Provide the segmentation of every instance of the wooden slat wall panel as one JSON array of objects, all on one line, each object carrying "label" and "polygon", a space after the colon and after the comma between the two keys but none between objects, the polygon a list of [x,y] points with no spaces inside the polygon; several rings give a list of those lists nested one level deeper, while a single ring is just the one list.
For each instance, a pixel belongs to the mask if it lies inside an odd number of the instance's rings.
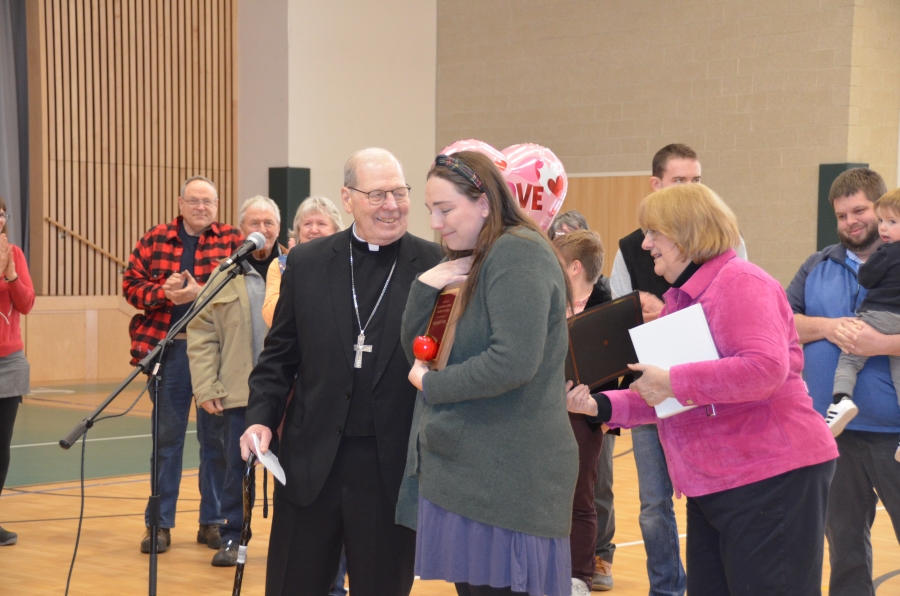
[{"label": "wooden slat wall panel", "polygon": [[599,232],[605,248],[603,275],[610,276],[614,257],[618,249],[618,240],[638,228],[636,213],[638,205],[643,198],[652,192],[649,181],[650,174],[641,176],[615,176],[573,177],[569,178],[569,188],[561,211],[576,210],[584,215],[591,229]]},{"label": "wooden slat wall panel", "polygon": [[31,128],[35,146],[41,147],[41,158],[31,166],[39,169],[43,188],[41,203],[33,208],[40,222],[40,241],[35,243],[41,265],[37,285],[41,295],[112,295],[121,293],[121,271],[116,263],[67,235],[61,235],[44,217],[57,221],[125,260],[142,234],[152,226],[175,218],[180,184],[186,177],[199,174],[213,179],[219,187],[219,221],[235,221],[234,72],[236,0],[40,0],[40,9],[30,13],[39,19],[40,51],[33,54],[32,72],[40,73],[40,96],[32,100],[42,107],[39,125]]}]

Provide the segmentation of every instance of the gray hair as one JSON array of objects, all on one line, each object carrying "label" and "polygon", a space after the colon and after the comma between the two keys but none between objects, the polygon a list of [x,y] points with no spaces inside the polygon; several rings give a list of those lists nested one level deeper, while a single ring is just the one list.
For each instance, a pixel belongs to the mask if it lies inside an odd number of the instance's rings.
[{"label": "gray hair", "polygon": [[589,230],[588,224],[584,216],[576,210],[570,210],[560,214],[554,219],[547,232],[552,241],[556,236],[556,232],[564,225],[573,230]]},{"label": "gray hair", "polygon": [[292,229],[296,239],[299,241],[299,225],[303,218],[314,213],[319,213],[331,219],[335,232],[343,230],[343,226],[341,214],[333,202],[327,198],[322,196],[312,196],[307,198],[299,205],[293,220]]},{"label": "gray hair", "polygon": [[346,162],[344,168],[344,187],[355,187],[357,183],[356,171],[360,163],[372,161],[379,162],[392,162],[396,164],[402,176],[403,172],[402,165],[396,157],[390,152],[382,148],[372,147],[355,152]]},{"label": "gray hair", "polygon": [[275,216],[277,222],[280,226],[281,221],[279,208],[275,201],[270,198],[258,195],[245,200],[240,207],[238,217],[239,224],[242,223],[247,210],[253,207],[261,207],[269,209]]},{"label": "gray hair", "polygon": [[215,183],[206,177],[201,175],[198,175],[187,178],[183,183],[181,187],[179,196],[183,198],[187,186],[191,183],[195,181],[200,181],[204,182],[208,184],[213,188],[214,192],[214,197],[217,202],[218,198],[218,192]]}]

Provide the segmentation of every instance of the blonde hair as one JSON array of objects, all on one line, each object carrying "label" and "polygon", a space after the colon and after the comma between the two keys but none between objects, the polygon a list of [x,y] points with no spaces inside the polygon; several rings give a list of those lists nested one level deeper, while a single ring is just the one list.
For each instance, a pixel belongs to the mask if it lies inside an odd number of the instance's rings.
[{"label": "blonde hair", "polygon": [[293,220],[292,231],[296,240],[299,242],[299,226],[303,219],[309,215],[315,213],[319,213],[327,217],[331,220],[335,232],[343,230],[343,225],[341,215],[339,211],[333,202],[327,198],[322,196],[311,196],[306,199],[299,205]]},{"label": "blonde hair", "polygon": [[597,232],[588,230],[577,230],[554,239],[552,243],[562,256],[567,266],[576,260],[580,262],[590,283],[596,284],[601,275],[604,258],[604,248],[600,236]]},{"label": "blonde hair", "polygon": [[889,211],[898,216],[900,216],[900,187],[884,194],[876,201],[874,206],[876,213],[880,215],[884,210]]},{"label": "blonde hair", "polygon": [[643,231],[653,230],[669,238],[686,258],[698,264],[702,264],[736,246],[741,242],[736,216],[717,194],[703,184],[697,183],[672,186],[652,193],[641,202],[638,212],[639,225]]}]

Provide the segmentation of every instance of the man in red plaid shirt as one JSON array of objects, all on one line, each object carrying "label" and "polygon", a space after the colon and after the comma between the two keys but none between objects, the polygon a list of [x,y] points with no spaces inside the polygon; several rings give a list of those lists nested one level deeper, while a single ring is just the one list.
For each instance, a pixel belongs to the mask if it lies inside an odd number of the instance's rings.
[{"label": "man in red plaid shirt", "polygon": [[[190,308],[201,288],[220,261],[228,257],[242,245],[242,236],[236,228],[216,221],[218,198],[215,185],[205,177],[196,176],[184,181],[178,201],[180,214],[172,223],[156,225],[141,238],[131,255],[123,280],[123,290],[128,303],[145,312],[134,316],[130,324],[132,364],[136,364],[165,337],[171,324],[181,318]],[[165,552],[170,544],[170,530],[175,524],[175,512],[181,478],[183,448],[192,398],[191,380],[186,349],[186,333],[180,333],[165,351],[161,368],[160,393],[158,402],[159,432],[158,486],[160,497],[160,524],[158,552]],[[200,526],[197,541],[217,550],[220,545],[218,524],[222,523],[219,504],[226,468],[224,451],[222,418],[197,408],[197,435],[200,446]],[[141,551],[148,554],[150,546],[149,512],[145,512],[146,530],[141,542]]]}]

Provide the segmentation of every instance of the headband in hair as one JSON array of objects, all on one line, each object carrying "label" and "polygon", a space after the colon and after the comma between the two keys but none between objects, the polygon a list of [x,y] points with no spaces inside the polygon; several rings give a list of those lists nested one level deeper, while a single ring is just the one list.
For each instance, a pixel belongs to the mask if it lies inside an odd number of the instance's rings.
[{"label": "headband in hair", "polygon": [[435,159],[434,165],[440,167],[444,167],[461,175],[483,193],[486,192],[483,184],[474,171],[467,165],[456,158],[448,155],[440,154]]}]

